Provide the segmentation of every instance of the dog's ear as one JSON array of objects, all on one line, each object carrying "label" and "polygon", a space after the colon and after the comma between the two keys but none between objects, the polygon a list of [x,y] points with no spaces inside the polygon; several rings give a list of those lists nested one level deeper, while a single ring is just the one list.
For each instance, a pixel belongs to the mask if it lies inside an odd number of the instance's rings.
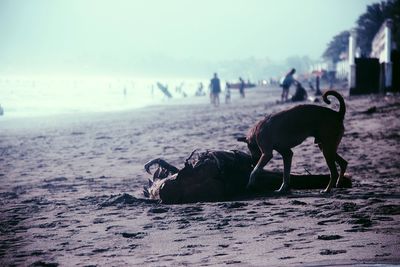
[{"label": "dog's ear", "polygon": [[247,138],[245,137],[241,137],[237,138],[237,141],[242,142],[248,143],[247,142]]}]

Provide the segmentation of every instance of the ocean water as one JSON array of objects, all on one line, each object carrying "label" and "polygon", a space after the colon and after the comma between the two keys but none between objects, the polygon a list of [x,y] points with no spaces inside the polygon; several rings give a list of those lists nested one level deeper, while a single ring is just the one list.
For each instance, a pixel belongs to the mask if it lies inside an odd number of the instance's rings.
[{"label": "ocean water", "polygon": [[[207,81],[199,79],[185,79],[179,78],[158,80],[154,79],[139,79],[114,77],[0,77],[0,104],[4,111],[3,118],[16,118],[44,116],[62,114],[117,111],[138,108],[150,105],[162,104],[179,99],[188,98],[193,98],[200,82],[203,82],[205,91]],[[168,88],[174,99],[168,99],[159,89],[156,84],[158,82],[168,86]]]}]

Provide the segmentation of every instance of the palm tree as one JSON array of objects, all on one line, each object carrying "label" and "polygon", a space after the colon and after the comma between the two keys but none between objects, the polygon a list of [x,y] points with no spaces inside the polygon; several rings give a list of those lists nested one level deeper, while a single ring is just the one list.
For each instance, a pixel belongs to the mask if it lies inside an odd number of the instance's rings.
[{"label": "palm tree", "polygon": [[[387,0],[367,6],[366,12],[359,17],[357,21],[357,43],[361,50],[361,54],[367,56],[370,54],[372,41],[381,26],[386,19],[392,19],[393,23],[392,33],[392,37],[398,49],[400,49],[400,0]],[[345,31],[335,36],[329,44],[323,54],[323,58],[330,59],[334,62],[339,61],[339,57],[341,53],[347,51],[348,47],[348,42],[349,32]]]},{"label": "palm tree", "polygon": [[349,37],[350,33],[347,31],[343,31],[337,35],[333,37],[333,38],[328,45],[327,49],[325,51],[322,56],[323,58],[332,60],[335,63],[339,61],[340,60],[340,56],[343,52],[347,52],[348,48]]},{"label": "palm tree", "polygon": [[380,28],[386,17],[388,17],[388,14],[383,14],[387,12],[387,2],[380,2],[382,3],[377,3],[367,6],[367,12],[360,16],[357,21],[357,34],[358,38],[357,43],[360,48],[363,55],[369,55],[371,51],[371,44],[374,37]]},{"label": "palm tree", "polygon": [[371,51],[371,44],[376,34],[386,19],[393,19],[393,34],[394,40],[398,45],[399,39],[398,32],[399,28],[400,4],[400,0],[387,0],[389,1],[384,1],[367,6],[367,11],[357,19],[357,26],[358,44],[360,48],[363,55],[369,55]]}]

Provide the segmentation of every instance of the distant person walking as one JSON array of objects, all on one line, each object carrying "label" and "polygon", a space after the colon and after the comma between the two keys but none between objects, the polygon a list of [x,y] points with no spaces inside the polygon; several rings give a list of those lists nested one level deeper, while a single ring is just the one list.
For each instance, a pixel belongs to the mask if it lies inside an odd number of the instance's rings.
[{"label": "distant person walking", "polygon": [[243,79],[240,77],[239,78],[239,90],[241,98],[245,98],[245,94],[244,91],[245,87],[245,83]]},{"label": "distant person walking", "polygon": [[282,90],[281,101],[284,102],[288,101],[288,99],[289,89],[292,84],[296,82],[296,81],[293,76],[295,74],[296,70],[293,68],[292,68],[289,73],[287,73],[282,82],[281,87],[282,85]]},{"label": "distant person walking", "polygon": [[226,82],[225,93],[225,104],[229,104],[231,101],[231,95],[229,86],[228,82]]},{"label": "distant person walking", "polygon": [[219,106],[219,95],[221,91],[220,81],[217,75],[217,73],[214,73],[214,77],[211,79],[210,84],[210,89],[211,103],[215,106]]}]

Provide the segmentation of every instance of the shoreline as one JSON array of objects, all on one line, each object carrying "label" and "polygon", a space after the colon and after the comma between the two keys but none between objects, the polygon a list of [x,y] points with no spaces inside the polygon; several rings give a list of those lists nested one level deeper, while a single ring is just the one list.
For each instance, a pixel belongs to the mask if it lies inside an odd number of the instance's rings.
[{"label": "shoreline", "polygon": [[[133,114],[138,113],[158,112],[165,109],[184,108],[184,109],[197,107],[208,108],[213,108],[209,102],[209,96],[208,95],[201,97],[191,96],[187,98],[168,99],[163,102],[161,102],[140,107],[126,108],[120,110],[71,112],[55,114],[19,117],[21,116],[11,117],[6,116],[0,117],[0,129],[15,128],[30,128],[34,129],[39,126],[32,123],[38,123],[44,127],[57,127],[57,124],[65,124],[65,122],[74,122],[74,120],[82,121],[95,120],[117,116],[126,117]],[[273,99],[277,98],[277,92],[281,89],[273,87],[270,93],[270,88],[264,87],[257,87],[252,90],[257,92],[251,92],[250,95],[262,93],[266,93],[269,97]],[[232,102],[225,107],[234,106],[236,104],[242,104],[241,102],[246,101],[246,99],[240,99],[237,92],[233,97]],[[224,97],[223,92],[220,95],[220,100],[222,108],[225,108]],[[272,104],[273,100],[264,102]],[[59,121],[65,121],[62,123]]]}]

